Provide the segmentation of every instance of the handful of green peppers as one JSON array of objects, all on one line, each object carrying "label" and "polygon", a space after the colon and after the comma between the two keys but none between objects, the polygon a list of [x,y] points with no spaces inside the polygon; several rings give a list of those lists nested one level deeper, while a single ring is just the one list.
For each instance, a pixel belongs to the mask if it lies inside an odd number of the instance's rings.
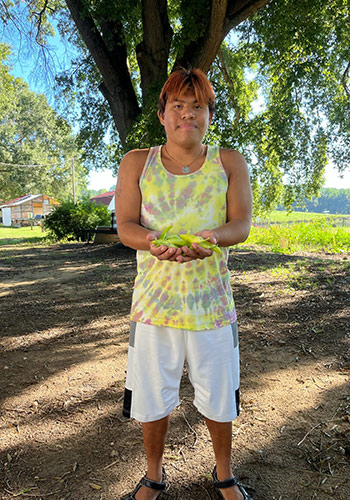
[{"label": "handful of green peppers", "polygon": [[179,248],[183,246],[187,246],[189,248],[193,250],[192,243],[196,243],[203,248],[212,250],[217,253],[222,254],[221,249],[215,244],[209,241],[209,238],[205,239],[198,235],[188,234],[168,234],[172,226],[168,226],[161,234],[160,236],[152,241],[153,244],[158,247],[162,245],[169,247]]}]

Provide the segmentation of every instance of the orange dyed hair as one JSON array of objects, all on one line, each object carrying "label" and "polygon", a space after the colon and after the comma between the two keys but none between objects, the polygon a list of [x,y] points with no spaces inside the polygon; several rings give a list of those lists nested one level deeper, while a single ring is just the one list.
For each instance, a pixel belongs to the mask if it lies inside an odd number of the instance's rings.
[{"label": "orange dyed hair", "polygon": [[204,104],[208,105],[210,113],[213,113],[215,106],[215,95],[212,87],[206,75],[199,69],[190,69],[180,68],[172,73],[167,80],[164,85],[159,96],[158,107],[160,114],[163,115],[165,110],[166,102],[170,96],[174,96],[180,98],[188,91],[193,91],[199,104],[203,105]]}]

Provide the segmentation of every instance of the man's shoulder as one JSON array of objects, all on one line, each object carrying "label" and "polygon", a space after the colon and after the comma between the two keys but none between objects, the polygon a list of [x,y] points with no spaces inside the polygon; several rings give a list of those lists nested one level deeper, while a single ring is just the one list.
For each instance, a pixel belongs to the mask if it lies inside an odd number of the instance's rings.
[{"label": "man's shoulder", "polygon": [[247,165],[245,160],[243,156],[239,151],[233,149],[219,148],[221,162],[229,180],[235,179],[237,175],[247,171]]},{"label": "man's shoulder", "polygon": [[123,159],[123,162],[138,162],[136,163],[143,162],[143,164],[146,160],[150,150],[149,148],[144,148],[146,149],[137,149],[131,150],[127,153],[125,155]]},{"label": "man's shoulder", "polygon": [[149,152],[149,148],[145,149],[137,149],[131,150],[127,153],[125,155],[122,160],[120,165],[119,172],[131,174],[134,174],[139,177],[142,171],[148,156]]},{"label": "man's shoulder", "polygon": [[223,161],[227,160],[228,161],[245,161],[243,156],[238,150],[225,148],[219,148],[220,156],[222,160]]}]

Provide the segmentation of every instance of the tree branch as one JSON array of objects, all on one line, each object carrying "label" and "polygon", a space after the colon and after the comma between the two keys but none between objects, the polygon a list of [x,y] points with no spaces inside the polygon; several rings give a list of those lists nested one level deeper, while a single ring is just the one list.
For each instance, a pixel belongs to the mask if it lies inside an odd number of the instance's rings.
[{"label": "tree branch", "polygon": [[[198,9],[195,21],[198,27],[198,33],[202,33],[198,38],[186,44],[184,52],[181,56],[177,58],[174,65],[175,70],[177,66],[190,67],[198,67],[207,73],[215,57],[222,40],[222,34],[227,5],[227,0],[210,0],[203,3],[203,9]],[[210,7],[210,15],[203,15],[203,11],[204,7]],[[183,30],[186,34],[187,29],[185,24],[186,20],[184,20],[183,26]],[[188,19],[189,23],[193,25],[193,19]]]},{"label": "tree branch", "polygon": [[38,21],[37,32],[35,38],[36,41],[41,47],[42,43],[41,41],[40,43],[40,33],[42,22],[42,18],[45,13],[47,9],[52,11],[54,10],[49,7],[48,6],[48,1],[50,0],[45,0],[44,3],[43,7],[40,12],[36,13],[35,11],[34,15],[38,17],[39,20]]},{"label": "tree branch", "polygon": [[212,5],[210,21],[208,33],[206,35],[205,40],[198,64],[203,71],[207,72],[215,58],[222,41],[222,34],[226,16],[227,0],[213,0]]},{"label": "tree branch", "polygon": [[267,4],[271,0],[211,0],[211,12],[210,19],[205,21],[208,25],[202,26],[204,35],[200,37],[194,42],[187,45],[184,54],[176,60],[174,68],[179,65],[186,67],[189,66],[201,68],[205,72],[207,72],[215,58],[218,50],[223,40],[229,32],[232,29]]},{"label": "tree branch", "polygon": [[272,0],[228,0],[228,6],[224,34],[223,38],[225,38],[229,31],[239,25],[243,21],[254,14],[263,7],[268,4]]},{"label": "tree branch", "polygon": [[221,71],[223,75],[224,79],[227,84],[230,93],[232,97],[232,102],[235,113],[235,118],[234,122],[236,126],[237,125],[239,121],[241,114],[240,110],[234,91],[234,84],[228,72],[224,58],[221,50],[219,49],[218,53],[219,65]]},{"label": "tree branch", "polygon": [[113,31],[108,34],[112,36],[111,43],[106,44],[98,29],[92,16],[86,7],[86,3],[81,0],[65,0],[74,21],[103,78],[103,83],[100,87],[102,93],[109,103],[113,118],[116,124],[122,144],[125,142],[127,131],[140,112],[135,92],[133,88],[131,79],[127,65],[127,53],[125,44],[123,40],[122,27],[121,23],[114,23],[113,27]]},{"label": "tree branch", "polygon": [[349,77],[350,69],[350,62],[349,62],[346,69],[345,70],[341,81],[344,89],[348,97],[350,98],[350,91],[347,84],[347,81]]}]

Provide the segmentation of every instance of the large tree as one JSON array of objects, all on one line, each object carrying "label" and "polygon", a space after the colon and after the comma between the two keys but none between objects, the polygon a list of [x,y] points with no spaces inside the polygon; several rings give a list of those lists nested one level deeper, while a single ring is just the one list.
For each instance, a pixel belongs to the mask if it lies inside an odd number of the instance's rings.
[{"label": "large tree", "polygon": [[[236,26],[271,0],[180,0],[167,2],[163,0],[65,0],[70,13],[69,17],[60,0],[30,0],[25,2],[27,14],[37,43],[43,47],[46,42],[45,37],[52,33],[49,18],[56,15],[62,33],[69,34],[70,38],[84,51],[80,44],[82,39],[88,52],[83,53],[85,57],[91,56],[99,73],[99,89],[108,103],[121,142],[125,144],[130,127],[154,98],[154,88],[157,92],[166,79],[169,71],[169,63],[173,68],[179,65],[197,67],[207,72],[213,63],[221,43],[227,34]],[[24,28],[23,22],[18,22],[24,11],[20,11],[21,0],[10,1],[2,0],[2,19],[6,22],[13,20],[18,31]],[[70,25],[72,19],[80,35],[78,39]],[[13,5],[17,6],[17,15],[14,15]],[[139,74],[135,75],[135,62]]]},{"label": "large tree", "polygon": [[[175,32],[170,24],[167,0],[121,1],[107,1],[65,0],[81,36],[102,75],[100,90],[108,102],[122,143],[126,141],[127,134],[130,127],[140,114],[141,110],[128,65],[128,56],[130,49],[134,49],[140,73],[140,83],[143,106],[147,107],[149,98],[153,100],[153,93],[148,89],[161,86],[167,78],[170,55],[173,61],[173,68],[178,65],[198,67],[207,72],[210,68],[223,40],[231,29],[269,2],[269,0],[201,0],[169,2],[169,8],[176,10],[175,15],[182,27]],[[135,27],[140,25],[142,20],[142,29],[137,34]],[[176,52],[172,51],[172,44],[176,45]]]},{"label": "large tree", "polygon": [[72,196],[72,168],[71,157],[75,162],[75,182],[77,195],[86,185],[86,171],[80,161],[80,152],[75,143],[75,139],[67,122],[60,117],[48,104],[46,98],[43,94],[37,94],[29,90],[28,84],[19,78],[14,78],[10,73],[10,68],[6,60],[11,55],[7,45],[0,44],[0,199],[7,200],[30,193],[35,194],[40,193],[66,199]]},{"label": "large tree", "polygon": [[[50,31],[50,17],[56,17],[59,31],[74,44],[79,53],[71,70],[59,77],[62,92],[73,111],[72,102],[78,97],[81,129],[80,134],[93,165],[103,164],[115,144],[120,155],[127,148],[147,146],[163,139],[156,115],[156,97],[168,74],[178,65],[199,67],[208,72],[214,85],[218,100],[216,118],[207,138],[208,142],[219,141],[223,146],[241,148],[249,161],[257,206],[270,206],[283,198],[288,207],[296,199],[317,194],[322,183],[322,177],[327,160],[332,159],[341,171],[349,166],[350,145],[349,66],[349,0],[258,0],[94,0],[66,0],[67,10],[61,0],[27,0],[26,9],[38,42],[45,48],[45,37]],[[107,130],[109,135],[108,147],[101,147]],[[10,8],[3,16],[8,20],[12,13]]]}]

